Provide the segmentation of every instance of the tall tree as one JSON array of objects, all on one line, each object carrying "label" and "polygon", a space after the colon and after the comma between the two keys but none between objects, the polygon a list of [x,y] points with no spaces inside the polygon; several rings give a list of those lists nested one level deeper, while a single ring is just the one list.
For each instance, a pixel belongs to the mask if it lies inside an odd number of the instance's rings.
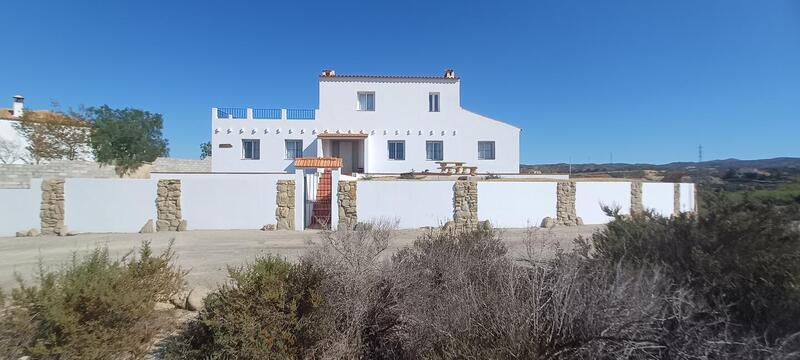
[{"label": "tall tree", "polygon": [[115,109],[105,106],[88,108],[87,112],[94,124],[91,135],[92,145],[96,160],[101,163],[116,166],[118,174],[123,175],[138,168],[144,163],[153,161],[159,156],[168,156],[168,141],[162,137],[163,118],[161,114],[131,108]]},{"label": "tall tree", "polygon": [[208,141],[200,144],[201,152],[200,159],[204,159],[212,156],[212,146],[210,141]]}]

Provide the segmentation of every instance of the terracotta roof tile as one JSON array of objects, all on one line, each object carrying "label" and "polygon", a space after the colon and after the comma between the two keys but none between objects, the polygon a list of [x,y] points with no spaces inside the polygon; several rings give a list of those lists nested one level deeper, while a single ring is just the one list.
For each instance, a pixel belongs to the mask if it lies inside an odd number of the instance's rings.
[{"label": "terracotta roof tile", "polygon": [[333,157],[303,157],[301,158],[295,158],[295,168],[342,168],[342,159]]},{"label": "terracotta roof tile", "polygon": [[35,122],[36,123],[50,123],[75,126],[90,126],[91,124],[84,120],[79,119],[60,113],[47,110],[24,110],[24,116],[20,118],[11,117],[11,109],[3,108],[0,111],[0,119]]}]

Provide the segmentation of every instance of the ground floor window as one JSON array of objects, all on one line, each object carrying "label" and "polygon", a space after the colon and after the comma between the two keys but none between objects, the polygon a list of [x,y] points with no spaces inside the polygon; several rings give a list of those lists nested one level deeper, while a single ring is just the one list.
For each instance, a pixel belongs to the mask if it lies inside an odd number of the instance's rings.
[{"label": "ground floor window", "polygon": [[299,158],[303,156],[303,144],[302,140],[286,140],[286,159],[292,159]]},{"label": "ground floor window", "polygon": [[260,157],[260,140],[256,139],[242,139],[242,158],[250,160],[258,160]]},{"label": "ground floor window", "polygon": [[426,160],[439,161],[443,160],[443,141],[426,141]]},{"label": "ground floor window", "polygon": [[393,141],[389,140],[388,143],[388,158],[391,160],[405,160],[405,150],[404,152],[405,145],[405,141],[399,140],[401,141]]},{"label": "ground floor window", "polygon": [[478,141],[478,159],[483,160],[495,160],[495,141]]}]

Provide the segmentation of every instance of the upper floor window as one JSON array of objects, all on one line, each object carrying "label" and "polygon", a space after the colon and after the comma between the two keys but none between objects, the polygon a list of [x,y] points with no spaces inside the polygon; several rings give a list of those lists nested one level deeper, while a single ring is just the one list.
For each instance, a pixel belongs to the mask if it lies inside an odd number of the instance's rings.
[{"label": "upper floor window", "polygon": [[256,139],[242,139],[242,159],[256,160],[260,160],[260,140]]},{"label": "upper floor window", "polygon": [[440,94],[438,93],[429,93],[429,112],[439,112],[440,110]]},{"label": "upper floor window", "polygon": [[299,158],[303,156],[303,144],[302,140],[285,140],[286,148],[286,159],[292,159]]},{"label": "upper floor window", "polygon": [[478,141],[478,160],[495,160],[495,141]]},{"label": "upper floor window", "polygon": [[426,160],[437,161],[443,161],[443,141],[426,141]]},{"label": "upper floor window", "polygon": [[375,92],[358,92],[358,99],[357,110],[362,111],[375,111]]},{"label": "upper floor window", "polygon": [[405,147],[405,141],[400,140],[398,141],[394,141],[390,140],[388,143],[388,158],[391,160],[405,160],[405,153],[404,149]]}]

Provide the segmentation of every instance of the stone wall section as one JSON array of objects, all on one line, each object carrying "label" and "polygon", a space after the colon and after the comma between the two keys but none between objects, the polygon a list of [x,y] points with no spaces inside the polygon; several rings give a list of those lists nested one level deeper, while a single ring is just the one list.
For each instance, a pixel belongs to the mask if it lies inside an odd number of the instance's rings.
[{"label": "stone wall section", "polygon": [[680,183],[674,183],[673,214],[674,216],[678,216],[680,213]]},{"label": "stone wall section", "polygon": [[276,230],[295,230],[295,180],[278,180],[277,185],[277,192],[276,201],[277,205],[276,214]]},{"label": "stone wall section", "polygon": [[641,181],[631,181],[631,194],[630,215],[638,215],[644,213],[644,209],[642,197],[642,189],[643,189]]},{"label": "stone wall section", "polygon": [[160,179],[158,183],[156,204],[157,206],[157,218],[156,227],[157,231],[174,231],[185,230],[185,222],[182,218],[181,209],[181,181],[178,179]]},{"label": "stone wall section", "polygon": [[575,203],[576,193],[576,185],[575,181],[559,181],[557,185],[557,214],[556,225],[569,226],[583,225],[582,219],[577,216]]},{"label": "stone wall section", "polygon": [[64,179],[52,179],[42,181],[42,198],[40,211],[41,233],[44,235],[62,234],[66,232],[66,228],[64,225]]},{"label": "stone wall section", "polygon": [[459,229],[475,229],[478,225],[478,205],[477,182],[466,180],[457,180],[454,185],[454,197],[453,216],[454,226]]},{"label": "stone wall section", "polygon": [[346,229],[350,230],[354,229],[357,222],[357,209],[356,205],[357,183],[356,181],[338,181],[338,229]]}]

